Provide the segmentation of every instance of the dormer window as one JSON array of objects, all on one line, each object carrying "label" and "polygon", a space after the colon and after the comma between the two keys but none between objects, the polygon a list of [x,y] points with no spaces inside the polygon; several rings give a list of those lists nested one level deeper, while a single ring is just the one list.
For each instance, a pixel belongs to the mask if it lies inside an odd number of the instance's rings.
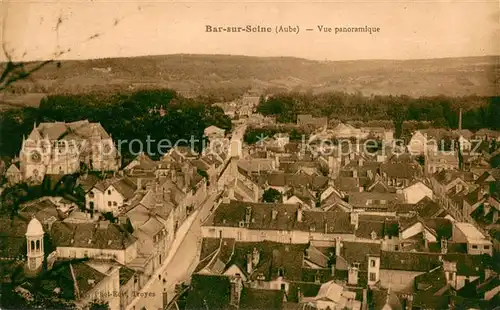
[{"label": "dormer window", "polygon": [[243,222],[245,221],[240,221],[239,223],[239,227],[242,228],[243,228],[245,223]]},{"label": "dormer window", "polygon": [[360,264],[361,263],[356,262],[351,265],[355,268],[358,268],[359,270]]},{"label": "dormer window", "polygon": [[90,192],[89,194],[89,198],[94,198],[95,197],[94,192]]},{"label": "dormer window", "polygon": [[283,277],[284,276],[284,272],[283,268],[279,268],[278,271],[278,277]]},{"label": "dormer window", "polygon": [[371,234],[371,239],[373,240],[377,239],[377,235],[375,231],[372,231]]}]

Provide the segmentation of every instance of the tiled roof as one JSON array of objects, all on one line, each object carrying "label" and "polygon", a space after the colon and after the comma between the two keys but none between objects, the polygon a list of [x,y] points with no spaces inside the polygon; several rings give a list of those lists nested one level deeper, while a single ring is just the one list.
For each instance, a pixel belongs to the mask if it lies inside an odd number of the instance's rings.
[{"label": "tiled roof", "polygon": [[103,192],[109,188],[109,186],[113,186],[117,191],[127,199],[129,199],[133,197],[137,188],[136,184],[127,177],[117,178],[107,179],[96,184],[93,186]]},{"label": "tiled roof", "polygon": [[96,175],[92,174],[86,174],[88,175],[80,176],[78,179],[79,184],[80,184],[85,192],[87,192],[91,190],[100,180]]},{"label": "tiled roof", "polygon": [[304,174],[278,173],[271,173],[264,177],[267,182],[270,186],[275,186],[279,187],[288,186],[293,187],[304,186],[308,186],[315,190],[319,190],[325,187],[328,183],[328,178],[323,176],[311,176]]},{"label": "tiled roof", "polygon": [[424,218],[436,216],[441,210],[442,209],[437,202],[435,202],[431,199],[429,197],[425,196],[424,198],[420,200],[417,204],[414,205],[414,209],[413,209],[419,216]]},{"label": "tiled roof", "polygon": [[403,310],[403,307],[401,301],[395,292],[385,289],[381,288],[377,288],[371,291],[369,305],[370,305],[369,310],[386,310],[388,309],[393,310]]},{"label": "tiled roof", "polygon": [[59,122],[45,123],[40,123],[37,128],[38,131],[42,137],[48,136],[50,140],[56,140],[61,139],[70,134],[75,138],[88,139],[93,135],[97,135],[103,139],[108,139],[109,137],[108,133],[104,129],[100,123],[91,123],[87,120],[83,120],[85,121],[81,121],[70,123]]},{"label": "tiled roof", "polygon": [[[237,201],[232,201],[228,204],[221,204],[209,219],[205,225],[212,226],[239,227],[241,221],[245,221],[247,206],[251,211],[251,222],[246,224],[249,229],[274,230],[292,230],[313,231],[332,233],[354,233],[354,227],[350,223],[350,217],[349,213],[343,212],[329,212],[303,211],[302,221],[298,223],[297,218],[298,205],[288,204],[252,203]],[[272,214],[273,210],[277,212],[276,218],[272,219]]]},{"label": "tiled roof", "polygon": [[388,207],[392,204],[403,201],[403,195],[395,193],[387,193],[365,192],[348,192],[348,203],[356,207],[368,207],[372,205],[375,206]]},{"label": "tiled roof", "polygon": [[84,296],[97,286],[100,282],[106,278],[106,275],[93,268],[84,262],[84,260],[75,260],[69,261],[65,260],[63,261],[56,261],[53,266],[52,269],[40,275],[36,282],[31,282],[29,289],[36,290],[37,293],[47,296],[52,296],[55,289],[60,288],[60,298],[67,300],[77,300],[78,297],[74,287],[77,287],[80,298]]},{"label": "tiled roof", "polygon": [[381,264],[380,269],[396,270],[415,271],[426,272],[431,270],[441,265],[441,263],[439,259],[439,255],[433,254],[424,253],[408,252],[393,252],[381,251]]},{"label": "tiled roof", "polygon": [[388,178],[392,178],[413,179],[421,174],[421,169],[418,164],[410,163],[391,163],[387,163],[381,164],[380,169],[380,174],[387,174]]},{"label": "tiled roof", "polygon": [[456,262],[457,266],[457,275],[468,276],[480,276],[484,275],[485,268],[490,268],[494,269],[498,266],[498,262],[492,257],[486,254],[480,255],[471,255],[460,253],[449,253],[443,256],[444,261]]},{"label": "tiled roof", "polygon": [[6,217],[1,216],[0,219],[0,257],[5,258],[17,258],[26,255],[26,239],[25,234],[27,229],[28,221],[17,217],[13,219]]},{"label": "tiled roof", "polygon": [[330,257],[327,256],[315,247],[311,245],[306,249],[305,254],[305,259],[320,267],[324,268],[328,268],[329,266],[330,261]]},{"label": "tiled roof", "polygon": [[67,247],[97,248],[104,249],[124,250],[135,242],[136,238],[123,228],[115,224],[108,224],[106,228],[102,228],[93,223],[71,223],[55,222],[52,226],[50,234],[56,246]]},{"label": "tiled roof", "polygon": [[359,263],[361,271],[367,271],[368,267],[368,255],[380,256],[381,246],[379,243],[348,242],[344,241],[342,244],[341,252],[340,256],[345,259],[348,264]]},{"label": "tiled roof", "polygon": [[137,272],[125,266],[121,266],[119,270],[120,286],[122,286],[126,284],[134,275]]},{"label": "tiled roof", "polygon": [[228,305],[230,304],[231,286],[229,277],[216,275],[206,275],[194,274],[191,279],[191,289],[188,294],[186,304],[186,309],[191,309],[195,310],[204,309],[219,309],[217,310],[236,309]]},{"label": "tiled roof", "polygon": [[255,289],[253,288],[244,288],[242,292],[239,307],[239,309],[257,310],[258,309],[282,309],[285,292],[280,290]]},{"label": "tiled roof", "polygon": [[310,283],[298,282],[291,282],[289,286],[289,290],[288,292],[287,299],[289,302],[293,302],[297,303],[298,301],[298,291],[300,290],[302,296],[305,297],[316,297],[321,287],[321,284]]}]

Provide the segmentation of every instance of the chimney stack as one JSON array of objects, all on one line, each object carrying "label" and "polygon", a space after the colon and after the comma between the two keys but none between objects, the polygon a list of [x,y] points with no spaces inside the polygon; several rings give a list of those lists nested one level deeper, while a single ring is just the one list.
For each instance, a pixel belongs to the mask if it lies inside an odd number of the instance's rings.
[{"label": "chimney stack", "polygon": [[341,250],[341,241],[340,237],[336,237],[335,240],[335,254],[337,257],[340,256]]},{"label": "chimney stack", "polygon": [[246,207],[245,221],[247,225],[249,225],[251,220],[251,207],[249,206]]},{"label": "chimney stack", "polygon": [[231,287],[230,304],[236,307],[239,307],[240,300],[241,294],[243,287],[241,276],[240,274],[236,274],[234,278],[232,279],[231,283]]},{"label": "chimney stack", "polygon": [[299,205],[297,212],[297,222],[302,222],[303,213],[302,206],[303,205]]},{"label": "chimney stack", "polygon": [[298,303],[301,303],[303,298],[303,295],[301,291],[300,287],[297,287],[297,299]]},{"label": "chimney stack", "polygon": [[252,273],[253,269],[252,255],[253,254],[249,253],[247,255],[247,273],[250,274]]},{"label": "chimney stack", "polygon": [[353,225],[357,231],[358,228],[359,222],[359,214],[356,212],[351,212],[350,215],[351,221],[351,225]]},{"label": "chimney stack", "polygon": [[276,220],[278,213],[278,211],[273,209],[272,212],[272,220]]},{"label": "chimney stack", "polygon": [[459,113],[459,122],[458,126],[459,126],[458,128],[460,132],[462,129],[462,109],[460,106]]},{"label": "chimney stack", "polygon": [[447,254],[448,246],[448,240],[444,238],[442,238],[441,241],[441,253],[443,254]]},{"label": "chimney stack", "polygon": [[255,268],[257,266],[260,260],[260,252],[254,247],[253,251],[252,252],[252,264]]}]

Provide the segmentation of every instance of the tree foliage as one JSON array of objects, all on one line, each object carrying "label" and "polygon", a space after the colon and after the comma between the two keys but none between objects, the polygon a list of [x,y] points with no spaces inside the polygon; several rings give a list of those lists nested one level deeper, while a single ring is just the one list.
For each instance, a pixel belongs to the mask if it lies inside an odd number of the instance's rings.
[{"label": "tree foliage", "polygon": [[331,119],[339,119],[343,121],[356,120],[368,121],[373,120],[391,120],[395,123],[396,137],[402,133],[402,125],[404,121],[413,120],[420,122],[430,122],[434,127],[458,128],[458,112],[460,107],[464,108],[463,119],[463,128],[474,129],[485,128],[500,129],[500,97],[481,97],[477,96],[457,97],[438,96],[414,98],[406,96],[364,96],[360,94],[350,94],[342,92],[334,92],[315,94],[304,92],[279,93],[261,101],[257,109],[262,114],[276,116],[279,122],[290,123],[295,123],[298,114],[311,114],[315,116],[326,116]]},{"label": "tree foliage", "polygon": [[268,188],[270,189],[265,190],[263,194],[263,201],[269,203],[282,203],[283,199],[282,194],[277,190],[272,188]]},{"label": "tree foliage", "polygon": [[[42,100],[38,109],[27,108],[7,111],[0,113],[0,136],[11,138],[0,140],[0,152],[5,156],[14,156],[19,152],[23,134],[27,135],[32,130],[34,122],[45,122],[64,121],[69,122],[87,119],[91,122],[99,122],[115,141],[120,140],[129,142],[133,140],[140,140],[145,147],[149,138],[153,157],[159,156],[158,141],[168,139],[171,145],[182,139],[186,140],[186,144],[190,144],[191,138],[196,139],[194,148],[201,148],[201,141],[204,129],[211,125],[230,130],[232,125],[230,119],[226,116],[221,108],[210,104],[204,104],[194,99],[188,99],[181,96],[171,89],[162,90],[144,90],[131,93],[116,93],[110,94],[96,93],[77,95],[54,95],[46,97]],[[138,150],[125,147],[122,151],[125,156]]]}]

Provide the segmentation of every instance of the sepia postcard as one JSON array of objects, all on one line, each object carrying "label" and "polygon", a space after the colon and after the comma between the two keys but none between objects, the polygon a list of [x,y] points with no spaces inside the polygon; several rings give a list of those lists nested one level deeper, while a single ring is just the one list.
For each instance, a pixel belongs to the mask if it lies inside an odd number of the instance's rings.
[{"label": "sepia postcard", "polygon": [[0,6],[0,309],[159,310],[393,310],[500,309],[500,2],[496,0],[353,0],[307,1],[109,0],[4,0]]}]

